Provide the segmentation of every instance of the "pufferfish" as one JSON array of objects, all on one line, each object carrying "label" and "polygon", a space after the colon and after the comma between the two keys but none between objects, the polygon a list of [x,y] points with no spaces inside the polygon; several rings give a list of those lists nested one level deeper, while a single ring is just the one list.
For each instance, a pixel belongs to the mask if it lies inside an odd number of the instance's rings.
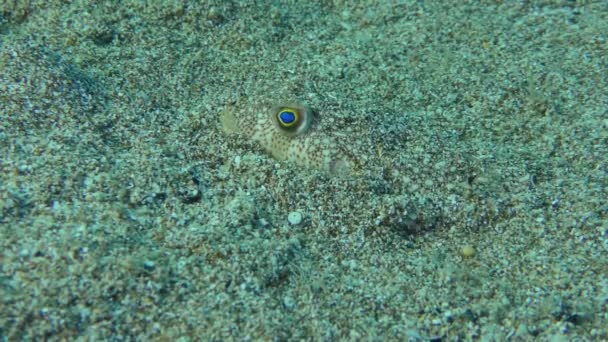
[{"label": "pufferfish", "polygon": [[240,134],[260,144],[274,158],[281,161],[287,161],[291,163],[313,169],[317,169],[334,174],[348,174],[353,168],[355,160],[348,154],[344,144],[325,133],[312,129],[314,125],[315,114],[308,106],[288,103],[274,106],[267,105],[238,107],[231,105],[227,106],[221,114],[220,119],[224,131],[229,134]]}]

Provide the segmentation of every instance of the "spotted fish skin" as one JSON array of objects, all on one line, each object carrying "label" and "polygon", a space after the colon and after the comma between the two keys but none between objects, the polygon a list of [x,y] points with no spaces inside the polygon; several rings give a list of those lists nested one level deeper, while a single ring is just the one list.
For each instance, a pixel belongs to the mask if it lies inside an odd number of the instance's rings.
[{"label": "spotted fish skin", "polygon": [[332,174],[347,174],[351,172],[354,164],[353,159],[347,152],[346,146],[334,137],[317,130],[312,123],[312,119],[304,115],[313,115],[310,110],[303,110],[301,120],[308,120],[305,127],[296,134],[286,132],[272,119],[281,108],[291,108],[306,109],[302,106],[294,105],[271,106],[267,105],[249,106],[229,105],[222,112],[220,118],[224,131],[229,134],[239,134],[258,143],[267,152],[274,158],[280,161],[285,161],[311,169],[316,169],[328,172]]}]

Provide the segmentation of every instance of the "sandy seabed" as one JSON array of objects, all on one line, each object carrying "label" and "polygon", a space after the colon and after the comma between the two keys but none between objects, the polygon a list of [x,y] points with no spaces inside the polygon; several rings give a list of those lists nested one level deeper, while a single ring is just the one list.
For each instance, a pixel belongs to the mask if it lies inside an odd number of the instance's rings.
[{"label": "sandy seabed", "polygon": [[[290,340],[442,341],[477,340],[608,340],[608,4],[604,1],[462,1],[228,1],[0,1],[0,340],[165,340],[169,341]],[[275,159],[248,136],[225,134],[218,117],[227,106],[236,107],[235,118],[267,111],[266,104],[305,103],[317,113],[313,129],[315,144],[347,154],[354,161],[352,172],[342,175]]]}]

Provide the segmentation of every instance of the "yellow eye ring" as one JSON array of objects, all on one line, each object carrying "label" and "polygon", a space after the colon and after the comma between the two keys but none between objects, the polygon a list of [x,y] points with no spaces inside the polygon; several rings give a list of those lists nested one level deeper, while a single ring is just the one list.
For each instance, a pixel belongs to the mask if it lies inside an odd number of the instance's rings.
[{"label": "yellow eye ring", "polygon": [[271,118],[275,125],[284,135],[292,137],[306,133],[312,124],[313,114],[309,107],[297,105],[282,105],[274,107]]}]

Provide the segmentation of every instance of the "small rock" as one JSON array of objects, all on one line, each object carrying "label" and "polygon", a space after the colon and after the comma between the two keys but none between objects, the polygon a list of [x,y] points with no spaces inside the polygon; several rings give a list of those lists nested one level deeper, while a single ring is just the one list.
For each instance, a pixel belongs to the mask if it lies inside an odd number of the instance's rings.
[{"label": "small rock", "polygon": [[289,224],[294,225],[299,225],[302,221],[302,215],[301,213],[297,211],[293,211],[288,214],[288,220]]},{"label": "small rock", "polygon": [[469,258],[474,256],[475,255],[475,251],[474,247],[470,245],[467,245],[463,247],[461,252],[463,256]]},{"label": "small rock", "polygon": [[296,303],[295,299],[289,296],[287,296],[283,298],[283,303],[286,308],[290,310],[292,310],[296,307]]},{"label": "small rock", "polygon": [[207,14],[207,18],[211,23],[215,25],[219,25],[223,23],[225,19],[224,15],[217,8],[213,7],[211,8],[210,8]]},{"label": "small rock", "polygon": [[451,311],[446,311],[445,313],[444,311],[443,317],[446,322],[451,323],[455,320],[454,319],[453,315]]},{"label": "small rock", "polygon": [[145,270],[148,271],[153,271],[155,268],[155,263],[153,261],[147,260],[146,260],[143,265]]}]

